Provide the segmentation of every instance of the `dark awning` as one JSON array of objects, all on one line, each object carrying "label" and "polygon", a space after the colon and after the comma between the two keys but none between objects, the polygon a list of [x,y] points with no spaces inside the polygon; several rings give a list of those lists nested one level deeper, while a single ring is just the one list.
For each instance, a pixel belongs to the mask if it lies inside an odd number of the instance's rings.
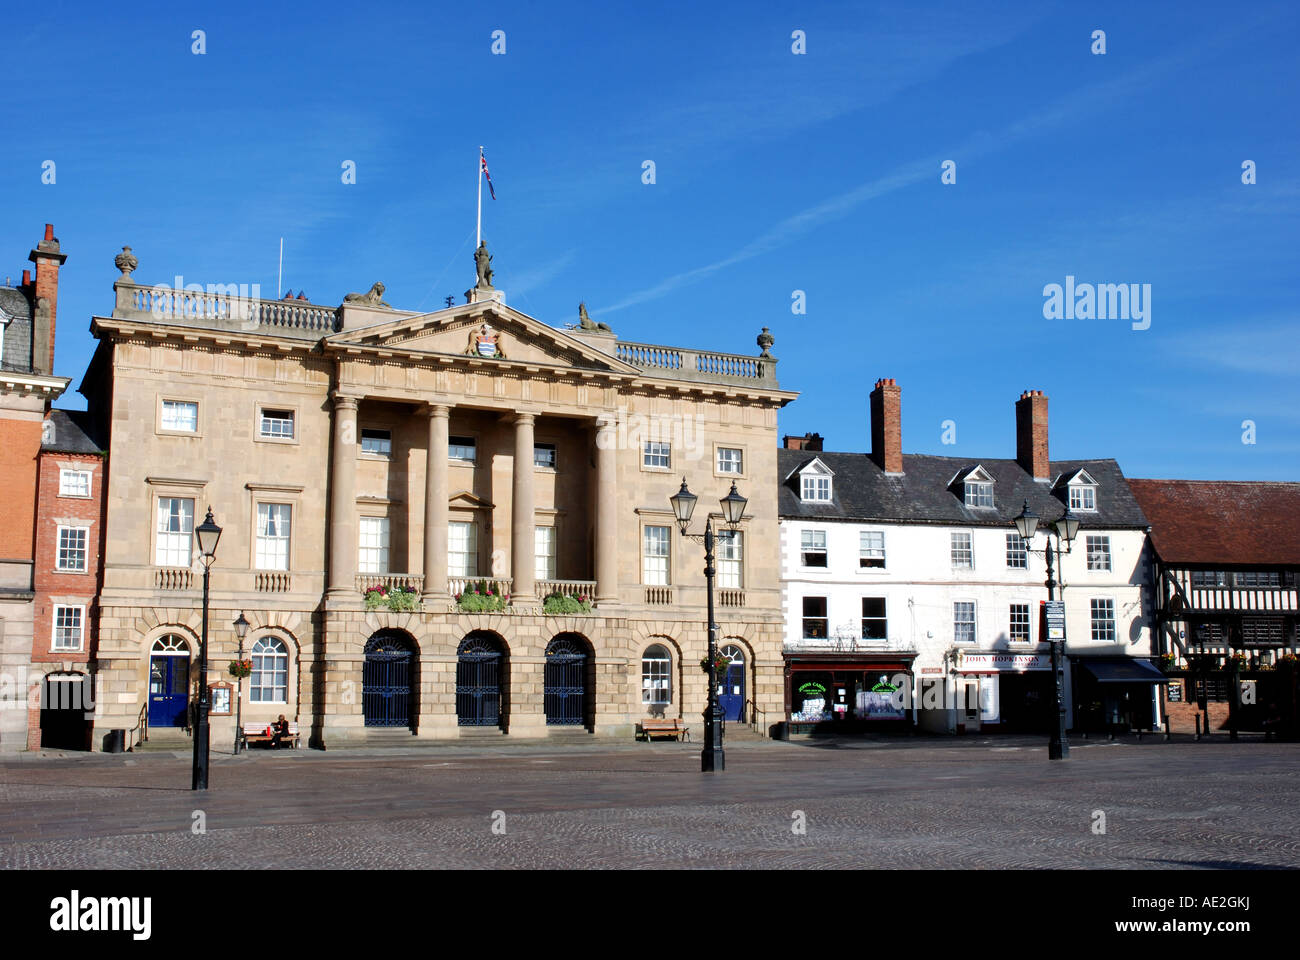
[{"label": "dark awning", "polygon": [[1165,683],[1169,680],[1162,672],[1148,661],[1133,658],[1121,659],[1080,659],[1075,662],[1085,668],[1099,683]]}]

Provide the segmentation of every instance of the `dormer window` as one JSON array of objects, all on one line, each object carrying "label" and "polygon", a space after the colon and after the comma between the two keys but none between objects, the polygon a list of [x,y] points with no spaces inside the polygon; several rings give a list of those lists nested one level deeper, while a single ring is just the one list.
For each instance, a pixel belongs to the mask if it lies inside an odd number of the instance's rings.
[{"label": "dormer window", "polygon": [[991,508],[995,507],[994,494],[994,478],[981,466],[977,466],[954,477],[950,488],[954,490],[957,482],[961,483],[962,495],[964,506],[971,508]]},{"label": "dormer window", "polygon": [[798,469],[800,497],[801,501],[807,503],[831,503],[833,498],[832,480],[834,474],[818,457]]},{"label": "dormer window", "polygon": [[801,499],[808,502],[831,502],[831,478],[826,476],[810,475],[805,474],[802,478],[802,488]]},{"label": "dormer window", "polygon": [[1081,469],[1065,480],[1068,492],[1068,506],[1071,511],[1096,511],[1096,495],[1097,483],[1085,470]]},{"label": "dormer window", "polygon": [[967,480],[965,484],[965,505],[969,507],[984,508],[990,508],[994,506],[993,495],[993,486],[992,482],[974,481]]},{"label": "dormer window", "polygon": [[1092,511],[1096,509],[1095,500],[1095,487],[1081,484],[1074,484],[1069,487],[1069,505],[1071,510],[1085,510]]}]

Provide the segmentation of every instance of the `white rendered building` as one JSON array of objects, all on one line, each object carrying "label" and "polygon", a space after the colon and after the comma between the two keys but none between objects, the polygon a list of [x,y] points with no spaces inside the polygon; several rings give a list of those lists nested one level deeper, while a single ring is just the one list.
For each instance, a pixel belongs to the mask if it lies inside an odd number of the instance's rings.
[{"label": "white rendered building", "polygon": [[[1055,573],[1066,614],[1064,681],[1068,727],[1082,731],[1159,727],[1155,686],[1163,677],[1151,663],[1151,631],[1144,599],[1149,581],[1147,522],[1115,460],[1047,460],[1047,398],[1037,391],[1025,393],[1016,404],[1017,458],[1010,460],[901,455],[900,388],[891,380],[880,380],[871,396],[873,454],[823,452],[818,435],[787,439],[778,461],[787,718],[795,727],[830,723],[847,730],[919,728],[938,732],[985,730],[1047,732],[1055,705],[1048,645],[1043,641],[1042,603],[1047,600],[1044,529],[1069,509],[1080,521],[1078,532]],[[1026,503],[1042,522],[1027,551],[1012,522]]]}]

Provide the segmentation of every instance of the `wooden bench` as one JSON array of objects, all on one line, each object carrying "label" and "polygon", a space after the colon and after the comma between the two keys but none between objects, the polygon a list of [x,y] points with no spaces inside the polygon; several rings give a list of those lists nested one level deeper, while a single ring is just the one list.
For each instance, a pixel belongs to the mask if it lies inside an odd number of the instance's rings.
[{"label": "wooden bench", "polygon": [[684,721],[678,717],[673,719],[644,719],[638,723],[637,737],[643,737],[648,743],[654,736],[671,736],[680,742],[684,737],[685,741],[690,741],[690,733]]},{"label": "wooden bench", "polygon": [[[263,721],[262,723],[243,723],[241,733],[242,739],[245,747],[252,743],[272,743],[273,736],[267,733],[267,728],[272,725]],[[294,721],[289,721],[289,734],[283,735],[280,742],[289,744],[292,748],[296,749],[299,743],[300,736],[298,723]]]}]

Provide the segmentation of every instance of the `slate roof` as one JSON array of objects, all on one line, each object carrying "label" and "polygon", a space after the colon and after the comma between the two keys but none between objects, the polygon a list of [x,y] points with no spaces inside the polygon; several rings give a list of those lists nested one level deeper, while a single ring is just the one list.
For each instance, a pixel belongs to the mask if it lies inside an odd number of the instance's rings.
[{"label": "slate roof", "polygon": [[0,309],[12,319],[7,325],[4,331],[4,348],[2,362],[2,369],[21,372],[31,372],[31,341],[32,319],[31,305],[24,291],[12,287],[0,286]]},{"label": "slate roof", "polygon": [[1158,554],[1167,563],[1239,565],[1300,565],[1300,482],[1246,482],[1134,479],[1127,481],[1152,524],[1151,538]]},{"label": "slate roof", "polygon": [[[1067,489],[1055,481],[1084,467],[1096,482],[1096,511],[1077,511],[1083,528],[1145,529],[1149,523],[1114,459],[1055,461],[1050,462],[1051,483],[1037,482],[1013,459],[972,459],[922,455],[903,455],[904,474],[890,477],[865,453],[834,453],[779,449],[778,454],[778,513],[781,518],[874,521],[1009,527],[1026,500],[1044,523],[1053,521],[1065,512]],[[804,503],[800,500],[797,470],[816,457],[834,472],[831,504]],[[994,508],[971,508],[964,505],[962,484],[949,482],[980,464],[994,479]]]},{"label": "slate roof", "polygon": [[108,446],[101,441],[89,411],[79,411],[55,409],[51,411],[49,418],[53,425],[53,439],[49,442],[42,441],[41,452],[56,452],[82,454],[97,454]]}]

